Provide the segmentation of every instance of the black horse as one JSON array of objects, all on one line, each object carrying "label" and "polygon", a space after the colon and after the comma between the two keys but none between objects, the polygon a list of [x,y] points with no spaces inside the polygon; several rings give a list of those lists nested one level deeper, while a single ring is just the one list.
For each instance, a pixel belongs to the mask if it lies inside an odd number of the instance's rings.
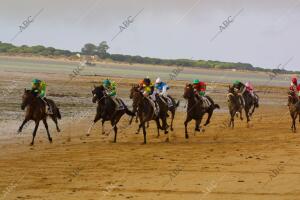
[{"label": "black horse", "polygon": [[[111,97],[107,95],[103,86],[98,86],[100,87],[95,87],[92,91],[93,96],[92,101],[94,103],[98,102],[98,104],[95,117],[93,123],[89,128],[87,136],[89,136],[90,131],[94,124],[101,119],[102,119],[102,128],[103,128],[104,122],[106,121],[110,121],[113,128],[115,134],[114,138],[114,142],[116,142],[117,136],[117,129],[118,131],[117,125],[121,117],[125,114],[129,115],[130,116],[134,116],[135,114],[129,110],[123,101],[121,100],[122,106],[123,104],[123,109],[119,109]],[[103,129],[102,130],[102,133],[104,133]]]}]

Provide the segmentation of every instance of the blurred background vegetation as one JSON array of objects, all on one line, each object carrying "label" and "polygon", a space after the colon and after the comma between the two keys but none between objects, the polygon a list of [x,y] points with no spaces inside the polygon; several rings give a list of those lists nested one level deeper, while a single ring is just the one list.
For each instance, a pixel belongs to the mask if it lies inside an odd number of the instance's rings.
[{"label": "blurred background vegetation", "polygon": [[146,57],[126,55],[116,54],[110,54],[108,51],[109,47],[106,41],[104,41],[97,45],[90,43],[85,44],[81,50],[81,52],[73,52],[68,50],[64,50],[58,49],[51,47],[45,47],[41,45],[33,46],[21,45],[23,46],[15,46],[9,43],[2,43],[0,40],[0,54],[10,55],[29,56],[42,56],[55,58],[56,57],[65,57],[71,60],[78,59],[78,54],[95,57],[96,60],[109,60],[117,62],[122,62],[131,64],[135,63],[144,64],[158,65],[173,66],[181,66],[198,68],[217,69],[226,69],[239,70],[256,71],[271,72],[276,74],[279,73],[298,73],[298,72],[286,70],[287,69],[268,69],[260,67],[255,67],[248,63],[237,63],[206,60],[176,59],[163,59]]}]

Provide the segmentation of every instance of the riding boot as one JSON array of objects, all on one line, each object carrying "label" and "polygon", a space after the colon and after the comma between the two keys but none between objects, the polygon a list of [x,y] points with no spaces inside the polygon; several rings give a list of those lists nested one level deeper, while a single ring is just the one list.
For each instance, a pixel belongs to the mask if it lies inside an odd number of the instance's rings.
[{"label": "riding boot", "polygon": [[46,106],[46,114],[51,115],[53,114],[52,108],[48,101],[47,100],[45,96],[44,98],[40,98],[45,102]]}]

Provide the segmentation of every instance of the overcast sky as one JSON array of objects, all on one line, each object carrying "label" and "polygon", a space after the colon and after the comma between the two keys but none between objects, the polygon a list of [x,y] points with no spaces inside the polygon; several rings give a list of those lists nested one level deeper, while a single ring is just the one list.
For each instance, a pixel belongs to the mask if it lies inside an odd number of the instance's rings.
[{"label": "overcast sky", "polygon": [[[84,44],[89,42],[97,44],[103,41],[107,41],[110,47],[109,52],[163,58],[186,58],[240,62],[246,62],[258,67],[275,68],[280,64],[287,69],[300,70],[300,60],[299,56],[300,46],[300,0],[150,0],[42,0],[0,0],[0,42],[10,42],[16,45],[42,45],[75,51],[79,51]],[[11,40],[19,31],[19,26],[30,16],[35,15],[42,10],[32,23],[12,41]],[[113,37],[120,32],[120,25],[130,16],[134,16],[139,13],[132,23],[125,29],[112,41]],[[220,32],[220,26],[229,18],[232,22]]]}]

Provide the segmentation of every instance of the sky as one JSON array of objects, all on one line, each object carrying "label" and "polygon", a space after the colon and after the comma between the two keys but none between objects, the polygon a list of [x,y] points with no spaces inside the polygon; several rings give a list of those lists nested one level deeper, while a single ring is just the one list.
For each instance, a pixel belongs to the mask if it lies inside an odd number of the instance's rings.
[{"label": "sky", "polygon": [[[0,41],[12,43],[16,45],[38,45],[51,46],[57,48],[78,51],[87,43],[98,44],[105,40],[110,47],[109,52],[114,53],[173,59],[180,58],[250,63],[256,67],[273,68],[283,68],[289,70],[300,70],[300,59],[299,55],[300,43],[300,0],[151,0],[36,0],[0,0]],[[32,18],[37,15],[31,23],[20,33],[20,26],[28,19]],[[130,21],[126,28],[122,23],[129,19]]]}]

